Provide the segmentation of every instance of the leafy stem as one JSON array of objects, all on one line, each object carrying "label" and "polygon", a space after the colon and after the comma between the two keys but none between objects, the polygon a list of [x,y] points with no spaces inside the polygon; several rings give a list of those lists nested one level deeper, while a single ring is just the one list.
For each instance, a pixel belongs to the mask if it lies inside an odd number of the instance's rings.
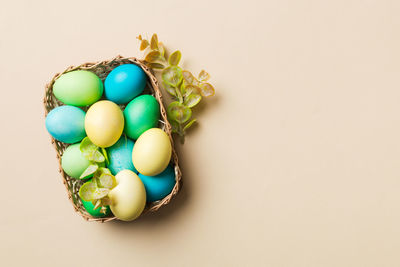
[{"label": "leafy stem", "polygon": [[172,102],[168,105],[167,110],[168,119],[171,124],[173,133],[179,134],[181,143],[184,143],[186,131],[196,123],[196,119],[190,120],[192,116],[192,109],[201,101],[203,97],[209,97],[215,95],[215,89],[208,81],[210,76],[206,71],[202,70],[196,78],[189,70],[183,70],[179,65],[182,55],[178,49],[167,57],[164,45],[158,41],[158,36],[154,33],[149,41],[140,35],[136,38],[140,41],[140,50],[145,51],[144,62],[152,69],[161,71],[162,83],[165,89],[172,98]]},{"label": "leafy stem", "polygon": [[92,176],[94,177],[87,182],[82,185],[79,190],[79,195],[83,201],[91,201],[94,206],[94,209],[100,208],[100,211],[105,214],[107,210],[106,206],[111,204],[109,199],[108,194],[112,188],[116,187],[116,180],[108,168],[103,167],[105,162],[109,163],[108,162],[108,156],[106,151],[104,148],[100,148],[93,144],[87,136],[82,141],[80,145],[80,149],[82,153],[91,163],[79,178],[86,179]]}]

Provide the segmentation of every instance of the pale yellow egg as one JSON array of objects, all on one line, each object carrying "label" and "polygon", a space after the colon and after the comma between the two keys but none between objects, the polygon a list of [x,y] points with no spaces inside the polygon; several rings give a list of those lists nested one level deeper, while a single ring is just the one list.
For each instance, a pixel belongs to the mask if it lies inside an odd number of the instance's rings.
[{"label": "pale yellow egg", "polygon": [[92,142],[96,145],[100,147],[109,147],[116,143],[120,137],[123,131],[124,127],[124,117],[122,112],[118,105],[110,101],[102,100],[92,105],[88,110],[86,114],[85,121],[85,130],[87,135]]},{"label": "pale yellow egg", "polygon": [[135,167],[141,174],[148,176],[154,176],[160,174],[167,167],[169,163],[171,158],[172,148],[170,140],[167,134],[162,130],[158,128],[153,128],[146,131],[140,135],[135,144],[132,153],[132,160]]},{"label": "pale yellow egg", "polygon": [[112,189],[108,195],[111,201],[110,209],[115,216],[119,219],[123,221],[131,221],[139,217],[143,210],[146,204],[146,193],[145,188],[143,184],[138,175],[133,172],[129,170],[121,170],[115,177],[117,181],[117,185]]}]

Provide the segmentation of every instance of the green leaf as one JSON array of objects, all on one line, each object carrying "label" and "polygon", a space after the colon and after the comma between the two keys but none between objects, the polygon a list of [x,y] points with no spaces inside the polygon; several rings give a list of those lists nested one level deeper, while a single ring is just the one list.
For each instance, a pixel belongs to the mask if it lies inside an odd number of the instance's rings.
[{"label": "green leaf", "polygon": [[163,64],[155,62],[152,62],[147,64],[150,68],[155,69],[164,69],[165,67]]},{"label": "green leaf", "polygon": [[210,77],[210,75],[204,70],[202,70],[199,75],[199,77],[198,75],[199,80],[203,82],[208,80]]},{"label": "green leaf", "polygon": [[80,179],[84,179],[89,177],[91,175],[95,173],[98,169],[98,165],[96,164],[93,164],[89,165],[85,171],[81,174]]},{"label": "green leaf", "polygon": [[182,81],[183,77],[181,68],[180,68],[176,66],[169,66],[162,71],[162,78],[164,82],[174,87],[178,87]]},{"label": "green leaf", "polygon": [[175,96],[176,96],[176,90],[174,86],[172,86],[169,84],[163,81],[163,85],[165,89],[170,95]]},{"label": "green leaf", "polygon": [[93,193],[92,195],[93,199],[100,199],[106,196],[107,196],[110,191],[110,189],[106,188],[99,188],[97,187]]},{"label": "green leaf", "polygon": [[101,187],[110,189],[114,188],[117,184],[116,180],[114,176],[110,174],[107,174],[103,173],[98,179]]},{"label": "green leaf", "polygon": [[195,106],[200,102],[202,97],[200,96],[202,95],[196,94],[190,94],[190,95],[186,97],[184,101],[184,105],[186,105],[186,106],[191,108]]},{"label": "green leaf", "polygon": [[154,50],[158,50],[158,38],[157,34],[153,34],[152,39],[151,37],[150,48]]},{"label": "green leaf", "polygon": [[168,117],[182,124],[189,120],[192,114],[192,113],[191,109],[176,101],[170,103],[167,109]]},{"label": "green leaf", "polygon": [[183,129],[183,131],[185,131],[191,127],[196,121],[196,119],[194,119],[192,120],[185,125]]},{"label": "green leaf", "polygon": [[213,96],[215,94],[215,90],[212,85],[208,83],[205,83],[200,85],[201,93],[202,96],[207,97]]},{"label": "green leaf", "polygon": [[177,121],[173,120],[169,121],[171,125],[172,131],[172,132],[177,133],[179,132],[179,125]]},{"label": "green leaf", "polygon": [[162,57],[164,57],[165,53],[165,48],[162,42],[159,42],[158,45],[158,50],[159,50]]},{"label": "green leaf", "polygon": [[177,66],[179,63],[181,59],[181,53],[178,49],[177,51],[173,52],[169,57],[168,61],[170,65]]},{"label": "green leaf", "polygon": [[101,163],[102,162],[104,162],[105,158],[98,150],[98,147],[92,143],[88,137],[85,137],[82,141],[80,145],[80,149],[84,157],[86,157],[88,160]]},{"label": "green leaf", "polygon": [[145,39],[143,40],[141,40],[140,49],[140,51],[142,51],[146,49],[149,45],[149,42]]},{"label": "green leaf", "polygon": [[95,202],[94,207],[93,209],[97,209],[101,207],[102,206],[102,202],[101,199],[99,199]]},{"label": "green leaf", "polygon": [[152,63],[156,61],[160,58],[160,52],[158,51],[151,51],[146,55],[144,60],[148,62],[151,62]]},{"label": "green leaf", "polygon": [[95,197],[94,199],[94,192],[96,191],[97,187],[97,185],[91,181],[85,183],[80,187],[79,192],[79,196],[85,201],[92,201],[96,199]]},{"label": "green leaf", "polygon": [[106,162],[106,164],[109,164],[109,160],[108,155],[106,149],[102,147],[101,150]]},{"label": "green leaf", "polygon": [[99,171],[99,176],[102,174],[111,174],[111,172],[108,168],[100,167],[99,166],[98,173]]},{"label": "green leaf", "polygon": [[184,70],[183,69],[182,74],[183,78],[185,81],[187,85],[198,85],[199,83],[199,82],[193,75],[190,71]]},{"label": "green leaf", "polygon": [[198,86],[192,85],[188,85],[186,86],[185,87],[185,92],[184,96],[185,98],[189,96],[191,94],[200,94],[201,90]]}]

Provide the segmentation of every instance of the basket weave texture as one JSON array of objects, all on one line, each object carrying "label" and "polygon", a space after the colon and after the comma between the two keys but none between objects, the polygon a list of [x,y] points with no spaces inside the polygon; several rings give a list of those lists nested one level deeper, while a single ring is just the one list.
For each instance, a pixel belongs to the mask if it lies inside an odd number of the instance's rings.
[{"label": "basket weave texture", "polygon": [[[78,66],[71,66],[62,72],[55,75],[45,88],[45,95],[43,100],[45,111],[45,117],[53,109],[64,104],[58,101],[53,94],[53,84],[62,74],[76,70],[87,70],[95,73],[103,81],[112,69],[122,64],[134,64],[140,66],[149,78],[145,89],[144,93],[152,94],[158,101],[161,115],[159,123],[159,127],[166,132],[169,137],[172,147],[172,153],[171,162],[174,166],[176,183],[170,194],[161,200],[152,203],[148,203],[142,214],[156,211],[163,206],[169,203],[173,197],[177,194],[181,186],[182,174],[179,167],[177,154],[174,148],[174,143],[171,134],[171,126],[168,121],[167,116],[158,82],[152,71],[140,60],[133,57],[126,57],[118,56],[110,60],[91,63],[85,63]],[[61,166],[61,157],[68,144],[58,141],[51,137],[51,142],[56,150],[59,167],[59,171],[62,177],[65,186],[67,190],[68,196],[75,210],[85,219],[89,221],[107,222],[113,220],[117,220],[117,217],[110,217],[96,218],[87,213],[82,203],[78,194],[80,186],[84,183],[82,180],[72,178],[65,173]],[[121,109],[126,105],[120,105]],[[88,109],[84,108],[85,112]]]}]

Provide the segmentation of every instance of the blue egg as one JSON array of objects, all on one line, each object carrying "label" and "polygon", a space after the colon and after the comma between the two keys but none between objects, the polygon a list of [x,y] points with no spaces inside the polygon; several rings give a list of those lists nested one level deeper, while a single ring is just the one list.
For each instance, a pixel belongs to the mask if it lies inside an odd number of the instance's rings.
[{"label": "blue egg", "polygon": [[132,64],[124,64],[117,67],[111,71],[108,75],[105,80],[105,94],[106,98],[118,104],[125,104],[132,100],[135,97],[142,93],[146,85],[147,76],[143,70],[139,66]]},{"label": "blue egg", "polygon": [[132,162],[132,151],[134,146],[134,142],[130,139],[123,135],[113,146],[107,148],[107,152],[109,161],[108,167],[113,175],[115,175],[119,172],[126,169],[130,170],[136,173],[138,173],[134,166]]},{"label": "blue egg", "polygon": [[163,199],[166,196],[171,192],[175,184],[175,172],[173,167],[169,165],[163,172],[155,176],[146,176],[142,174],[139,174],[139,177],[142,181],[145,187],[146,193],[147,202],[151,202]]},{"label": "blue egg", "polygon": [[74,106],[65,105],[57,107],[49,112],[46,118],[45,123],[47,131],[57,140],[66,143],[73,143],[80,142],[86,135],[84,124],[85,120],[85,112],[79,108]]}]

